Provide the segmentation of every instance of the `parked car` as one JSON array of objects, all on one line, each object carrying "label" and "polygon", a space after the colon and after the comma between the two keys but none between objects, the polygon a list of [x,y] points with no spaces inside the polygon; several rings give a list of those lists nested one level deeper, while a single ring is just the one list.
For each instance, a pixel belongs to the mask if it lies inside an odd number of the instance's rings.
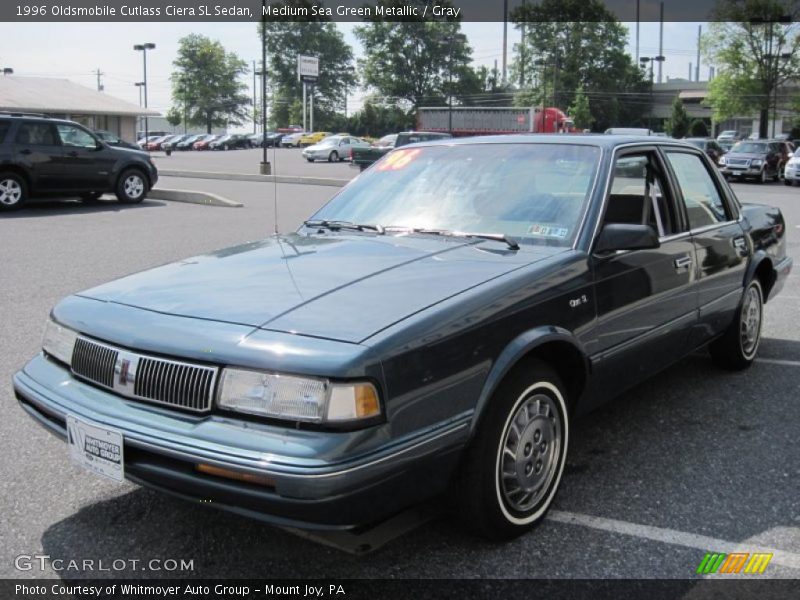
[{"label": "parked car", "polygon": [[145,144],[145,149],[149,151],[157,151],[162,149],[162,144],[178,137],[177,135],[171,134],[169,135],[161,136]]},{"label": "parked car", "polygon": [[158,179],[157,169],[146,152],[109,145],[80,124],[69,121],[56,119],[0,115],[0,210],[13,210],[22,207],[30,197],[53,196],[78,196],[85,200],[93,200],[107,192],[114,192],[120,202],[129,204],[141,202]]},{"label": "parked car", "polygon": [[730,139],[726,139],[720,140],[718,138],[717,143],[722,149],[724,153],[728,153],[736,142],[736,141]]},{"label": "parked car", "polygon": [[220,137],[209,143],[209,149],[214,150],[226,150],[246,148],[249,147],[249,141],[246,136],[237,134],[229,134]]},{"label": "parked car", "polygon": [[296,144],[300,147],[305,147],[313,145],[332,135],[332,132],[326,132],[317,132],[307,133],[301,136]]},{"label": "parked car", "polygon": [[146,144],[156,140],[164,136],[158,135],[152,135],[145,138],[141,138],[137,141],[137,145],[141,149],[145,149]]},{"label": "parked car", "polygon": [[190,134],[183,134],[174,136],[167,140],[161,143],[160,149],[165,151],[169,150],[170,151],[175,150],[178,144],[183,142],[194,136]]},{"label": "parked car", "polygon": [[201,140],[210,135],[211,134],[197,134],[195,135],[191,135],[186,139],[175,144],[175,149],[178,150],[184,151],[193,149],[193,144],[196,142]]},{"label": "parked car", "polygon": [[713,138],[685,138],[683,141],[692,145],[702,150],[707,154],[714,164],[717,164],[719,160],[726,152]]},{"label": "parked car", "polygon": [[787,162],[784,169],[784,184],[788,186],[797,185],[800,181],[800,157],[796,153],[792,153]]},{"label": "parked car", "polygon": [[739,132],[735,130],[725,130],[720,133],[717,137],[718,142],[725,140],[727,140],[735,142],[743,139],[744,135]]},{"label": "parked car", "polygon": [[304,136],[305,134],[301,132],[296,132],[298,133],[284,134],[281,140],[281,147],[291,148],[292,147],[298,147],[300,138]]},{"label": "parked car", "polygon": [[122,139],[117,135],[105,130],[95,130],[94,134],[100,139],[108,145],[118,147],[136,150],[141,149],[136,145]]},{"label": "parked car", "polygon": [[748,178],[764,183],[770,178],[776,181],[782,176],[783,168],[789,157],[789,151],[787,142],[763,140],[754,141],[744,140],[735,144],[729,152],[718,161],[721,171],[726,177],[743,179]]},{"label": "parked car", "polygon": [[223,136],[220,135],[207,135],[193,143],[192,148],[197,151],[206,150],[210,150],[210,144]]},{"label": "parked car", "polygon": [[326,160],[329,162],[338,162],[342,160],[350,160],[352,151],[355,147],[365,148],[370,147],[368,143],[361,139],[353,136],[345,135],[334,135],[326,138],[317,144],[304,148],[302,152],[303,157],[309,162],[313,162],[316,160]]},{"label": "parked car", "polygon": [[[778,208],[740,203],[704,153],[678,141],[609,136],[514,136],[434,142],[398,148],[342,190],[294,233],[275,236],[134,274],[65,298],[54,307],[46,324],[42,350],[14,375],[13,388],[24,411],[63,440],[73,461],[118,481],[125,479],[189,500],[290,526],[345,528],[378,521],[420,501],[445,493],[467,524],[489,538],[509,540],[543,520],[559,488],[569,455],[574,419],[698,349],[707,347],[716,363],[731,369],[746,369],[758,355],[765,305],[782,289],[791,269],[784,220]],[[632,158],[646,163],[639,180],[617,179],[614,165]],[[687,470],[675,485],[696,486],[696,474]]]},{"label": "parked car", "polygon": [[362,172],[389,152],[393,148],[398,148],[407,145],[422,142],[437,140],[449,139],[453,136],[447,133],[420,131],[410,131],[396,134],[394,146],[380,146],[376,145],[369,147],[354,147],[351,154],[351,166],[358,167]]},{"label": "parked car", "polygon": [[375,141],[372,145],[373,147],[384,148],[394,148],[397,140],[398,134],[388,134]]}]

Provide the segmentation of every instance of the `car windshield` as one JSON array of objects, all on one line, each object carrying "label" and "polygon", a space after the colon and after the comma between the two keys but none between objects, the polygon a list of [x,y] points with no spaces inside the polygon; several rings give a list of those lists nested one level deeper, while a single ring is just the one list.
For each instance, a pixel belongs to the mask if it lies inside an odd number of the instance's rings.
[{"label": "car windshield", "polygon": [[762,154],[767,152],[767,145],[762,143],[744,142],[740,142],[733,146],[731,152],[738,153],[749,153]]},{"label": "car windshield", "polygon": [[343,138],[336,136],[332,136],[326,138],[319,142],[320,147],[321,146],[338,145],[338,144]]},{"label": "car windshield", "polygon": [[524,242],[568,246],[574,239],[597,172],[600,150],[594,146],[574,144],[481,144],[410,147],[394,150],[344,189],[317,213],[311,219],[378,225],[386,228],[440,230],[451,232],[504,234]]}]

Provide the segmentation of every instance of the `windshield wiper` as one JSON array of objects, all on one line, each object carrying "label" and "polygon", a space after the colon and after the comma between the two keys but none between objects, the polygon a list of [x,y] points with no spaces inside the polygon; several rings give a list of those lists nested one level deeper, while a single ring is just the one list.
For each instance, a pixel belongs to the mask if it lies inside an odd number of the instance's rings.
[{"label": "windshield wiper", "polygon": [[452,231],[445,229],[419,228],[388,226],[383,230],[394,230],[420,234],[436,235],[452,237],[477,238],[495,241],[500,241],[506,243],[512,250],[518,250],[520,247],[517,241],[511,237],[501,233],[479,233]]},{"label": "windshield wiper", "polygon": [[344,230],[365,231],[365,230],[374,231],[380,234],[384,234],[384,229],[381,225],[373,224],[358,224],[347,221],[333,220],[308,220],[303,222],[305,226],[311,228],[321,228],[328,229],[332,231]]}]

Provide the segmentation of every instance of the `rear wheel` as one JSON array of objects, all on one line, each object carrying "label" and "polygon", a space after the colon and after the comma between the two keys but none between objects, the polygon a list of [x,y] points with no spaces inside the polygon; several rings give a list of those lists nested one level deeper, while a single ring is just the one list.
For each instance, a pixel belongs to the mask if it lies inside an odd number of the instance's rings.
[{"label": "rear wheel", "polygon": [[142,172],[136,169],[128,169],[122,173],[118,181],[116,189],[116,196],[121,203],[132,204],[141,202],[144,198],[147,192],[147,185],[145,177]]},{"label": "rear wheel", "polygon": [[759,348],[763,318],[763,294],[759,279],[753,279],[747,287],[735,317],[723,336],[713,342],[708,349],[715,363],[724,368],[732,370],[743,370],[751,365]]},{"label": "rear wheel", "polygon": [[7,211],[19,209],[27,200],[28,193],[26,182],[21,176],[14,173],[0,173],[0,210],[7,210]]},{"label": "rear wheel", "polygon": [[536,360],[522,363],[509,374],[490,400],[491,404],[466,455],[459,481],[458,499],[465,522],[483,537],[495,540],[507,540],[521,535],[541,522],[557,491],[565,464],[568,444],[568,415],[564,387],[555,371],[546,363]]}]

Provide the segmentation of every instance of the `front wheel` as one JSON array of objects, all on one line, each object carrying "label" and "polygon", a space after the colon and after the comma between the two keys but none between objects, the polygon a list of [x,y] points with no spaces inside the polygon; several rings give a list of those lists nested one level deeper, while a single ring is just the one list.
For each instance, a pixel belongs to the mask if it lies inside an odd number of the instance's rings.
[{"label": "front wheel", "polygon": [[330,162],[338,162],[339,160],[339,156],[337,152],[336,151],[332,151],[329,155],[328,160]]},{"label": "front wheel", "polygon": [[734,319],[724,334],[710,345],[709,350],[713,361],[721,367],[731,370],[742,370],[749,367],[752,363],[759,348],[763,318],[763,294],[761,285],[758,279],[753,279],[745,290],[743,297]]},{"label": "front wheel", "polygon": [[141,202],[145,197],[147,190],[147,184],[144,176],[139,170],[133,169],[128,169],[122,173],[118,181],[116,189],[116,196],[121,203],[132,204]]},{"label": "front wheel", "polygon": [[767,174],[766,167],[763,167],[759,175],[757,181],[762,184],[767,182],[768,176],[767,178]]},{"label": "front wheel", "polygon": [[2,173],[0,176],[0,210],[10,211],[18,209],[23,206],[27,199],[27,186],[25,180],[20,176],[15,173]]},{"label": "front wheel", "polygon": [[461,513],[466,523],[484,537],[494,540],[508,540],[523,534],[542,521],[558,489],[567,456],[569,420],[564,386],[555,371],[546,363],[536,360],[522,363],[510,373],[492,397],[488,411],[466,455],[459,481],[458,499],[461,505]]}]

